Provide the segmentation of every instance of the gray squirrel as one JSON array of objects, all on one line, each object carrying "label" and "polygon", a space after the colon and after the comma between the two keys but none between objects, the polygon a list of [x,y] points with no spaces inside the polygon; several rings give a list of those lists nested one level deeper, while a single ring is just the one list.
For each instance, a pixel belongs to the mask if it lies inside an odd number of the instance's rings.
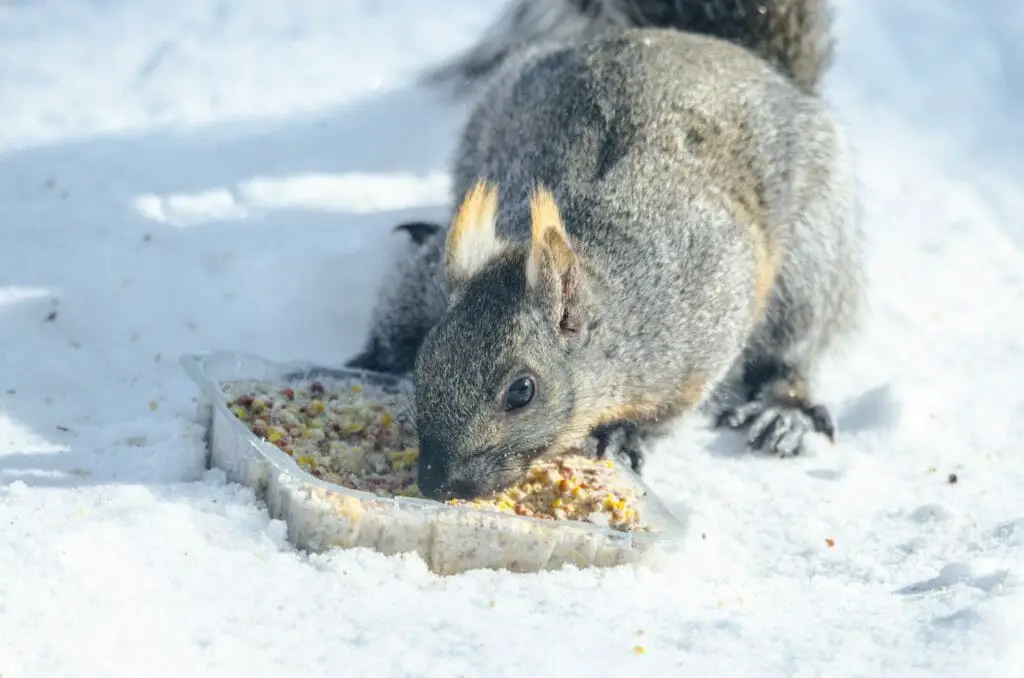
[{"label": "gray squirrel", "polygon": [[862,240],[850,150],[818,88],[832,55],[831,15],[827,0],[516,0],[477,44],[427,77],[475,100],[454,160],[451,225],[404,223],[415,247],[382,295],[363,351],[346,365],[412,376],[415,417],[420,446],[419,485],[423,495],[436,499],[477,497],[509,485],[539,456],[592,444],[601,458],[614,447],[640,473],[649,444],[690,411],[710,414],[717,426],[746,431],[748,447],[790,457],[804,451],[808,434],[836,435],[832,416],[811,394],[813,371],[825,354],[855,329],[863,301]]}]

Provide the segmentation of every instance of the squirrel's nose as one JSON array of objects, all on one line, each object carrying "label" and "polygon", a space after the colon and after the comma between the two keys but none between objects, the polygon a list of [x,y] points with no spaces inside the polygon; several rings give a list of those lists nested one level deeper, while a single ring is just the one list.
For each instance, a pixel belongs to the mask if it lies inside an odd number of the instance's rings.
[{"label": "squirrel's nose", "polygon": [[448,485],[448,491],[451,498],[466,500],[471,500],[476,498],[484,493],[484,488],[482,484],[473,480],[461,479],[454,479]]},{"label": "squirrel's nose", "polygon": [[425,485],[420,484],[420,489],[425,497],[438,501],[446,501],[451,499],[472,500],[484,494],[485,489],[481,483],[466,479],[452,479],[445,481]]},{"label": "squirrel's nose", "polygon": [[455,476],[428,466],[421,469],[419,487],[423,496],[438,501],[446,501],[451,499],[472,500],[484,494],[486,489],[483,484],[469,478]]}]

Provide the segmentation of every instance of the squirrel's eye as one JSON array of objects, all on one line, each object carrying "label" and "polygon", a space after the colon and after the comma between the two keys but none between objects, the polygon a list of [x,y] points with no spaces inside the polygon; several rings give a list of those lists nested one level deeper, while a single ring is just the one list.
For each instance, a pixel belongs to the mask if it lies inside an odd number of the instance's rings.
[{"label": "squirrel's eye", "polygon": [[519,409],[530,403],[534,396],[535,390],[535,384],[533,378],[525,376],[517,379],[511,384],[507,391],[505,398],[505,410],[508,411]]}]

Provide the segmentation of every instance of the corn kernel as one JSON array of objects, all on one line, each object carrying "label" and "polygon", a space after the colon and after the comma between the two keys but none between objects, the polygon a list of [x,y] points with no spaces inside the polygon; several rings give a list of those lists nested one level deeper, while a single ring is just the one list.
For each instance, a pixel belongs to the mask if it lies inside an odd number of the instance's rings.
[{"label": "corn kernel", "polygon": [[381,416],[380,423],[384,426],[391,426],[394,420],[389,414],[386,413]]},{"label": "corn kernel", "polygon": [[275,426],[271,426],[268,430],[267,439],[272,443],[276,443],[285,438],[286,432],[280,428]]},{"label": "corn kernel", "polygon": [[558,509],[563,507],[563,501],[559,498],[555,498],[551,503],[551,508],[554,509]]},{"label": "corn kernel", "polygon": [[307,406],[307,412],[315,416],[320,414],[324,412],[325,408],[323,401],[318,400],[312,400]]},{"label": "corn kernel", "polygon": [[645,653],[646,651],[645,647],[640,645],[638,645],[634,647],[634,653],[640,655]]},{"label": "corn kernel", "polygon": [[362,385],[356,384],[351,387],[352,392],[357,393],[361,392],[363,389]]},{"label": "corn kernel", "polygon": [[244,420],[247,418],[248,414],[247,410],[244,407],[238,406],[233,408],[233,412],[237,418]]},{"label": "corn kernel", "polygon": [[316,458],[310,455],[300,455],[297,459],[297,463],[302,467],[310,467],[315,468],[318,464]]}]

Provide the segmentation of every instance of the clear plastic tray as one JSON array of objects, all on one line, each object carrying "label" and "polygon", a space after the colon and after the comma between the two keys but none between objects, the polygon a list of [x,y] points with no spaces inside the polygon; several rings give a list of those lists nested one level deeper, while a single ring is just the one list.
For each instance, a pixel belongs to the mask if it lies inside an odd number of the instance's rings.
[{"label": "clear plastic tray", "polygon": [[618,466],[642,496],[640,511],[652,529],[644,532],[624,532],[580,521],[537,519],[406,497],[385,498],[320,480],[305,471],[284,451],[254,435],[229,409],[220,385],[226,381],[257,380],[292,386],[319,380],[330,390],[352,379],[378,391],[372,395],[394,400],[408,398],[408,382],[390,376],[354,370],[330,368],[302,362],[275,363],[253,355],[228,352],[184,354],[180,364],[205,397],[200,399],[200,415],[208,427],[209,466],[223,470],[230,481],[249,486],[266,505],[270,516],[287,523],[289,540],[299,548],[319,553],[332,548],[370,548],[387,555],[416,552],[434,573],[445,575],[483,568],[528,572],[557,569],[568,563],[582,568],[648,562],[680,543],[686,528],[627,466]]}]

